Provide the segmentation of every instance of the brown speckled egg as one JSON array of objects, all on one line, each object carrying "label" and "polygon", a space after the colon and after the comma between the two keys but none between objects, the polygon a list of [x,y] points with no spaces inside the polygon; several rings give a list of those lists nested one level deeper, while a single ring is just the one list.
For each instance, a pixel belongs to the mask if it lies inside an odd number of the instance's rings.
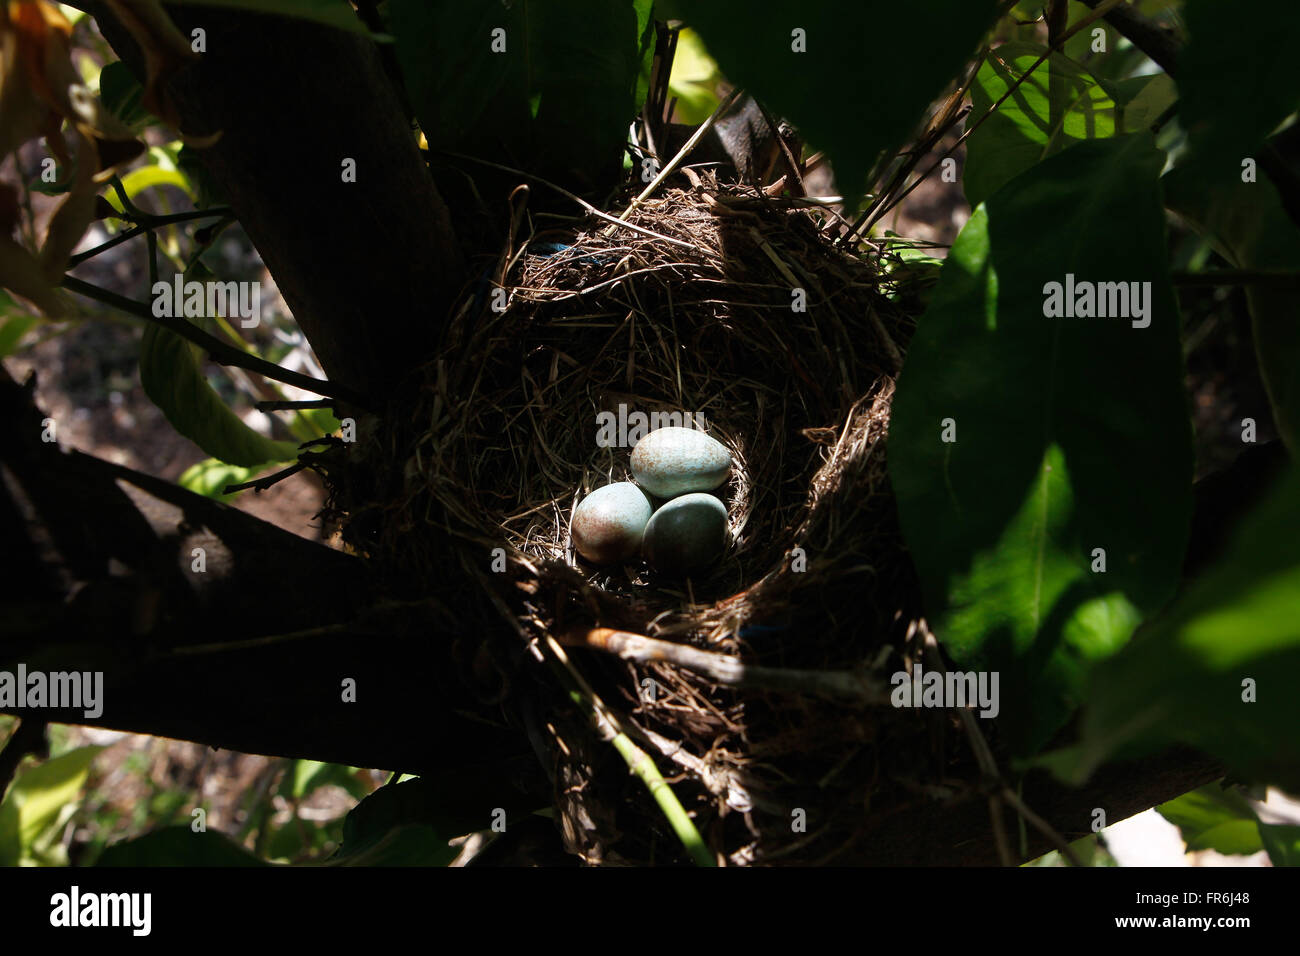
[{"label": "brown speckled egg", "polygon": [[638,442],[631,454],[631,468],[638,483],[650,493],[663,498],[673,498],[684,493],[709,491],[721,485],[729,474],[732,463],[727,447],[703,432],[692,428],[669,426],[651,431]]},{"label": "brown speckled egg", "polygon": [[630,482],[619,482],[596,489],[579,503],[574,512],[571,525],[572,540],[575,548],[581,556],[594,563],[601,564],[617,562],[635,558],[640,550],[644,531],[654,508],[643,490]]}]

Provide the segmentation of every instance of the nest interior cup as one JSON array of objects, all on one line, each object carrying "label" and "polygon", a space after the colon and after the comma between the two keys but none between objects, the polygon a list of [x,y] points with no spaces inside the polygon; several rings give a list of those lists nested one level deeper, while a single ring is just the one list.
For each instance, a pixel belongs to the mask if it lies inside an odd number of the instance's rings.
[{"label": "nest interior cup", "polygon": [[[440,360],[430,365],[424,393],[431,428],[417,443],[419,462],[407,480],[437,497],[452,532],[484,545],[490,541],[530,560],[574,562],[568,527],[576,502],[603,484],[632,479],[630,456],[640,423],[701,427],[727,449],[734,466],[718,493],[727,505],[732,548],[695,595],[735,593],[784,561],[815,501],[814,479],[860,406],[893,374],[892,344],[881,338],[896,309],[879,291],[867,265],[829,247],[803,213],[742,208],[724,217],[693,193],[677,190],[633,213],[628,220],[659,237],[621,231],[610,234],[601,220],[561,243],[532,242],[547,253],[524,254],[509,279],[510,301],[505,313],[463,313],[455,322]],[[662,608],[681,604],[679,591],[659,602],[643,585],[618,575],[597,575],[591,584]],[[617,422],[612,443],[601,424]],[[791,307],[799,295],[807,299],[807,309]]]}]

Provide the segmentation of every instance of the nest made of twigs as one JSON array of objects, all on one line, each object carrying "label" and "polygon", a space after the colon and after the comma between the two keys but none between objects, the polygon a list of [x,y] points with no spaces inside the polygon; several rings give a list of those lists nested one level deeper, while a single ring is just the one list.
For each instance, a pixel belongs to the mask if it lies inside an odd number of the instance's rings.
[{"label": "nest made of twigs", "polygon": [[[866,675],[896,654],[916,607],[916,587],[898,535],[882,450],[895,379],[913,322],[876,262],[835,246],[821,230],[820,215],[795,203],[709,182],[704,188],[670,190],[630,211],[622,226],[594,216],[518,245],[457,315],[401,420],[377,429],[356,453],[356,464],[369,470],[368,501],[336,501],[354,524],[352,539],[409,592],[433,591],[458,614],[491,604],[525,642],[552,637],[571,647],[610,629],[739,658],[767,674],[765,686],[721,685],[717,674],[672,664],[660,654],[577,653],[593,685],[650,753],[685,776],[674,785],[714,850],[737,862],[831,857],[851,846],[884,765],[877,746],[890,715],[818,690],[816,674]],[[574,555],[568,527],[575,504],[595,487],[629,478],[629,447],[601,447],[597,439],[600,412],[625,412],[703,415],[709,433],[731,449],[734,473],[718,493],[728,505],[731,543],[713,569],[686,582],[661,577],[640,564],[595,568]],[[644,793],[599,785],[602,763],[556,722],[557,791],[585,787],[581,804],[557,798],[567,842],[588,860],[670,858],[681,850],[654,825],[637,841],[626,814],[657,812]],[[791,807],[810,807],[808,832],[791,832]],[[458,603],[468,580],[477,596]]]}]

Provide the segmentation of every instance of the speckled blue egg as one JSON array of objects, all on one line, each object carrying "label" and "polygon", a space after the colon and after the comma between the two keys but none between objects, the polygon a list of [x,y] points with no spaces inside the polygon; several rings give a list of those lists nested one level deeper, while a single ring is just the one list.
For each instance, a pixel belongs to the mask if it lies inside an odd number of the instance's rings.
[{"label": "speckled blue egg", "polygon": [[630,482],[619,482],[596,489],[579,503],[574,512],[571,524],[572,541],[578,553],[591,562],[602,564],[622,561],[636,557],[640,550],[644,532],[653,510],[652,503],[642,489]]},{"label": "speckled blue egg", "polygon": [[672,498],[690,492],[703,492],[716,488],[726,480],[733,463],[726,447],[703,432],[692,428],[669,426],[649,432],[634,447],[631,454],[631,468],[636,481],[649,492],[661,498]]},{"label": "speckled blue egg", "polygon": [[727,511],[721,501],[712,495],[704,493],[689,493],[668,501],[654,513],[645,529],[642,550],[647,561],[659,572],[671,575],[688,575],[705,569],[719,558],[725,549],[727,537]]}]

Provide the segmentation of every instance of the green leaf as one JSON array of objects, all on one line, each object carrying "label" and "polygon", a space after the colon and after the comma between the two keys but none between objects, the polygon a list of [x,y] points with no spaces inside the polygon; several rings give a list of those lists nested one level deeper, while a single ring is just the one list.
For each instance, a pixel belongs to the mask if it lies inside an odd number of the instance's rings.
[{"label": "green leaf", "polygon": [[[658,16],[684,19],[700,36],[728,79],[751,93],[771,111],[795,124],[807,141],[828,154],[840,189],[854,206],[868,188],[867,175],[883,151],[896,150],[921,123],[928,105],[959,75],[987,29],[995,22],[996,0],[930,0],[924,3],[901,3],[896,0],[802,0],[793,12],[789,0],[752,0],[743,7],[700,0],[673,0],[657,4]],[[796,52],[794,29],[805,31],[807,52]]]},{"label": "green leaf", "polygon": [[[889,436],[890,470],[905,538],[918,569],[938,636],[962,666],[1000,672],[1001,725],[1016,753],[1024,756],[1040,747],[1080,703],[1087,672],[1125,643],[1140,619],[1170,599],[1178,578],[1190,521],[1192,460],[1190,425],[1183,389],[1178,310],[1166,268],[1164,218],[1157,181],[1164,157],[1146,134],[1083,142],[1032,167],[977,209],[955,243],[909,350],[896,394]],[[1149,327],[1136,329],[1128,318],[1049,318],[1044,314],[1047,283],[1064,283],[1068,272],[1081,282],[1150,282],[1146,304]],[[1105,573],[1094,570],[1099,547],[1105,554]]]},{"label": "green leaf", "polygon": [[[1211,239],[1217,251],[1233,265],[1244,270],[1296,272],[1300,267],[1300,231],[1285,212],[1275,186],[1266,177],[1247,184],[1237,176],[1208,180],[1201,165],[1185,164],[1169,172],[1163,179],[1168,205]],[[1246,295],[1261,373],[1270,400],[1277,429],[1293,455],[1300,452],[1300,307],[1294,289],[1265,283],[1246,284]]]},{"label": "green leaf", "polygon": [[1131,756],[1174,743],[1183,743],[1220,758],[1230,768],[1250,779],[1300,790],[1300,738],[1290,730],[1300,726],[1300,566],[1300,470],[1292,469],[1260,508],[1243,523],[1224,557],[1211,571],[1189,585],[1171,608],[1147,624],[1123,652],[1098,667],[1092,676],[1078,745],[1045,756],[1038,761],[1063,779],[1080,784],[1106,759]]},{"label": "green leaf", "polygon": [[[604,186],[618,176],[628,127],[640,105],[637,99],[649,25],[642,0],[553,0],[545,5],[517,3],[507,7],[478,0],[391,0],[391,19],[398,57],[412,103],[431,149],[462,152],[532,172],[581,191]],[[494,52],[493,43],[504,43],[504,51]]]},{"label": "green leaf", "polygon": [[99,80],[101,101],[106,109],[133,130],[138,132],[149,126],[160,122],[142,104],[143,88],[132,72],[120,61],[107,63],[102,69]]},{"label": "green leaf", "polygon": [[198,155],[199,151],[189,146],[183,146],[179,151],[177,157],[177,168],[184,176],[188,185],[186,191],[193,197],[196,208],[207,209],[213,206],[229,204],[224,191],[214,180]]},{"label": "green leaf", "polygon": [[290,442],[274,441],[259,434],[243,422],[226,406],[201,373],[197,347],[169,330],[152,322],[147,325],[143,336],[140,363],[141,383],[146,394],[163,412],[178,432],[195,442],[208,455],[232,465],[249,466],[293,460],[297,454],[296,444]]},{"label": "green leaf", "polygon": [[443,865],[455,858],[459,851],[447,845],[447,840],[493,826],[497,809],[505,811],[506,826],[513,817],[531,812],[536,807],[510,784],[510,777],[515,761],[503,760],[433,777],[422,777],[381,787],[361,801],[344,820],[343,843],[337,859],[354,858],[371,850],[386,840],[395,828],[423,824],[436,836],[434,857],[426,865]]},{"label": "green leaf", "polygon": [[715,91],[720,76],[717,64],[708,53],[698,34],[688,28],[682,28],[679,32],[669,84],[669,96],[677,99],[675,114],[678,121],[688,124],[698,124],[704,121],[720,103]]},{"label": "green leaf", "polygon": [[294,762],[290,793],[291,799],[302,799],[322,786],[333,785],[341,787],[357,800],[364,799],[371,791],[356,777],[357,769],[347,766],[310,760],[301,759]]},{"label": "green leaf", "polygon": [[223,494],[223,489],[229,485],[245,483],[257,475],[260,469],[230,465],[215,458],[208,458],[191,466],[178,479],[178,484],[191,492],[222,501],[227,501],[235,497],[238,493],[229,495]]},{"label": "green leaf", "polygon": [[319,785],[312,781],[319,775],[320,771],[330,766],[323,762],[305,759],[294,760],[292,771],[292,782],[291,795],[293,799],[300,799],[309,794]]},{"label": "green leaf", "polygon": [[989,52],[972,87],[973,118],[983,117],[1022,77],[1028,76],[991,116],[979,125],[967,140],[968,156],[962,182],[971,207],[977,206],[1009,181],[1047,156],[1085,140],[1112,137],[1116,131],[1116,104],[1097,81],[1081,66],[1058,52],[1031,73],[1027,72],[1048,49],[1035,43],[1012,42]]},{"label": "green leaf", "polygon": [[66,808],[77,800],[85,783],[91,761],[104,747],[86,746],[46,761],[17,775],[0,804],[0,867],[35,863],[32,850],[45,831],[59,823]]},{"label": "green leaf", "polygon": [[177,825],[156,830],[137,838],[116,843],[106,848],[95,863],[96,867],[259,867],[269,865],[223,833],[210,830],[193,832],[188,825]]},{"label": "green leaf", "polygon": [[122,186],[133,203],[143,190],[165,186],[173,186],[185,192],[192,200],[191,185],[189,180],[181,171],[165,169],[155,165],[148,165],[133,170],[122,177]]},{"label": "green leaf", "polygon": [[1254,0],[1246,8],[1217,0],[1186,0],[1184,15],[1189,40],[1179,59],[1180,118],[1190,137],[1194,164],[1202,166],[1211,180],[1239,175],[1243,158],[1257,155],[1256,150],[1273,129],[1300,106],[1300,72],[1294,68],[1294,52],[1300,45],[1300,22],[1293,0]]},{"label": "green leaf", "polygon": [[1156,811],[1179,829],[1188,851],[1210,849],[1226,855],[1250,855],[1262,849],[1257,815],[1248,801],[1233,790],[1223,788],[1220,784],[1212,783],[1156,807]]},{"label": "green leaf", "polygon": [[656,37],[653,13],[653,0],[632,0],[632,5],[636,15],[638,42],[638,66],[633,98],[633,109],[640,109],[647,96],[655,49]]},{"label": "green leaf", "polygon": [[1177,100],[1177,88],[1171,77],[1163,73],[1132,77],[1108,83],[1112,97],[1121,109],[1122,131],[1131,132],[1141,132],[1150,128]]},{"label": "green leaf", "polygon": [[329,408],[309,408],[302,411],[303,415],[308,419],[317,433],[316,437],[332,434],[342,428],[341,424]]},{"label": "green leaf", "polygon": [[366,36],[371,36],[370,32],[346,3],[342,3],[337,0],[169,0],[179,5],[190,5],[239,9],[254,13],[273,14],[311,21]]},{"label": "green leaf", "polygon": [[[1080,865],[1087,867],[1118,867],[1118,861],[1102,846],[1096,833],[1091,834],[1074,841],[1069,845],[1071,852]],[[1071,864],[1059,851],[1052,851],[1043,856],[1021,864],[1022,867],[1063,867]]]},{"label": "green leaf", "polygon": [[6,357],[14,353],[22,344],[28,332],[42,321],[40,317],[31,314],[17,303],[6,291],[0,288],[0,358]]},{"label": "green leaf", "polygon": [[459,855],[459,848],[447,846],[447,840],[432,827],[424,824],[405,824],[390,829],[354,851],[344,850],[326,862],[325,866],[446,866]]},{"label": "green leaf", "polygon": [[1275,825],[1260,823],[1259,830],[1262,842],[1269,855],[1270,860],[1275,867],[1287,866],[1291,867],[1300,866],[1300,826],[1290,825]]}]

